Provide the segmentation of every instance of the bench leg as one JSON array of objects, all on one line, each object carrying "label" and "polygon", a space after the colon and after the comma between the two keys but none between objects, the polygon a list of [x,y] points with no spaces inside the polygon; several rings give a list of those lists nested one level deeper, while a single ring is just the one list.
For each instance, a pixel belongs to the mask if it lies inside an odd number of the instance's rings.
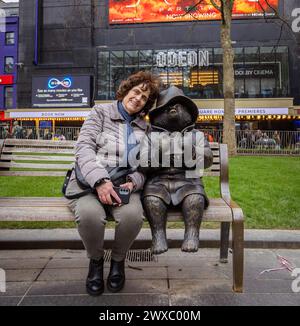
[{"label": "bench leg", "polygon": [[235,220],[232,225],[232,246],[233,256],[232,260],[233,268],[233,291],[238,292],[243,292],[243,284],[244,262],[244,229],[243,220]]},{"label": "bench leg", "polygon": [[228,261],[228,256],[229,240],[230,222],[221,222],[220,247],[220,262],[223,263],[227,263]]}]

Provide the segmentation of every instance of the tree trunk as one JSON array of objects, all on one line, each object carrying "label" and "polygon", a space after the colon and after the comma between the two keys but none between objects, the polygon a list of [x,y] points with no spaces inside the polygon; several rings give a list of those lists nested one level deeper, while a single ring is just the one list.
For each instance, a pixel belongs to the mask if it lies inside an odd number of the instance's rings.
[{"label": "tree trunk", "polygon": [[223,82],[224,104],[223,136],[223,143],[226,143],[228,146],[228,151],[230,157],[236,155],[235,118],[235,103],[234,92],[235,88],[234,83],[234,70],[233,66],[234,54],[231,42],[231,19],[232,17],[231,0],[222,0],[222,8],[223,10],[222,15],[221,38],[221,42],[223,50]]}]

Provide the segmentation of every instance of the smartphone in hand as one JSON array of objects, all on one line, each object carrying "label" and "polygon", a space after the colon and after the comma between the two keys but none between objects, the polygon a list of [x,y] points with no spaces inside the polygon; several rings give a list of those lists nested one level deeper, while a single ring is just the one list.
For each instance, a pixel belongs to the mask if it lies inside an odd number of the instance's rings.
[{"label": "smartphone in hand", "polygon": [[[122,204],[128,204],[129,202],[130,194],[130,190],[126,188],[118,187],[114,186],[113,188],[114,190],[117,194],[121,200]],[[112,196],[113,203],[116,203],[116,201]]]}]

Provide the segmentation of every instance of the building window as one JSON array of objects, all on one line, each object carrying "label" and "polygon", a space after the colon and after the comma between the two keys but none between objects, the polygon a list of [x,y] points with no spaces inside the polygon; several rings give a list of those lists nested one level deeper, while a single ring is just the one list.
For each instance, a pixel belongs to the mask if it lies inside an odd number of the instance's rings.
[{"label": "building window", "polygon": [[9,74],[12,73],[13,73],[14,63],[14,57],[5,57],[4,68],[4,72]]},{"label": "building window", "polygon": [[8,109],[11,108],[13,108],[13,87],[5,87],[4,90],[4,107]]},{"label": "building window", "polygon": [[[160,76],[164,83],[174,85],[182,88],[185,94],[192,98],[223,98],[223,50],[219,48],[194,48],[178,49],[167,49],[144,50],[132,51],[128,50],[108,51],[98,51],[98,57],[97,100],[115,99],[116,90],[122,80],[126,79],[129,75],[140,70],[148,70]],[[235,48],[234,68],[235,78],[235,98],[285,97],[289,95],[289,71],[288,48],[284,46],[278,47],[243,47]]]},{"label": "building window", "polygon": [[5,35],[5,45],[14,45],[15,43],[15,33],[13,32],[6,32]]},{"label": "building window", "polygon": [[234,65],[235,75],[235,91],[236,97],[258,98],[261,97],[282,97],[289,96],[289,71],[288,48],[283,46],[284,47],[248,47],[244,48],[244,60],[242,60],[241,49],[235,48],[235,61]]}]

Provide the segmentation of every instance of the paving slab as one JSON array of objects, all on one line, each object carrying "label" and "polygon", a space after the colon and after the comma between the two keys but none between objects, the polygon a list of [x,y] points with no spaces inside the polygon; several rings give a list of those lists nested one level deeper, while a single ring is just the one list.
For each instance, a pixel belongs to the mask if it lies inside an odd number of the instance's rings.
[{"label": "paving slab", "polygon": [[8,282],[10,281],[6,282],[6,291],[4,292],[0,292],[0,303],[3,297],[12,296],[23,296],[30,287],[32,283],[33,282]]},{"label": "paving slab", "polygon": [[[244,279],[247,280],[247,279],[252,280],[280,280],[291,280],[295,278],[291,276],[291,272],[286,269],[282,270],[279,270],[268,272],[261,274],[265,269],[266,268],[262,269],[259,265],[258,267],[254,266],[246,266],[245,268]],[[229,275],[230,274],[226,271],[225,270],[225,274]],[[267,268],[269,268],[268,265]],[[275,267],[278,268],[278,266]]]},{"label": "paving slab", "polygon": [[41,271],[40,269],[8,269],[10,270],[6,270],[6,281],[9,282],[21,282],[32,281],[36,280]]},{"label": "paving slab", "polygon": [[55,254],[53,256],[54,259],[59,258],[87,258],[87,255],[85,250],[66,249],[65,249],[58,249],[60,250],[56,250]]},{"label": "paving slab", "polygon": [[[77,295],[79,294],[86,295],[85,283],[83,279],[79,281],[38,281],[33,284],[27,294],[27,296],[58,295]],[[151,293],[161,294],[163,293],[168,294],[168,284],[166,280],[152,280],[154,279],[139,280],[139,281],[127,279],[124,288],[120,293],[123,294],[134,294],[142,293],[146,294]],[[105,285],[105,289],[104,293],[110,294]]]},{"label": "paving slab", "polygon": [[[244,282],[244,292],[247,293],[271,293],[275,294],[280,293],[293,293],[291,285],[293,285],[292,284],[291,280],[277,279],[271,279],[257,280],[253,281],[252,279],[246,279]],[[300,292],[298,295],[300,296]]]},{"label": "paving slab", "polygon": [[[83,280],[86,278],[88,270],[87,268],[75,268],[69,269],[59,268],[61,269],[45,268],[39,276],[38,281],[68,281]],[[164,267],[152,267],[148,267],[132,268],[126,268],[126,278],[130,280],[130,279],[134,279],[138,280],[143,279],[167,279],[167,269]],[[108,266],[104,268],[104,277],[106,278],[109,272]]]},{"label": "paving slab", "polygon": [[14,296],[10,297],[1,297],[0,300],[0,306],[17,306],[20,301],[23,298],[21,297]]},{"label": "paving slab", "polygon": [[211,293],[219,293],[217,294],[226,293],[232,293],[232,284],[231,280],[225,279],[213,279],[215,278],[207,279],[201,279],[185,279],[184,280],[178,279],[172,279],[169,281],[170,287],[170,292],[171,298],[174,294],[179,296],[182,292],[183,294],[190,293],[204,294]]},{"label": "paving slab", "polygon": [[210,265],[206,262],[203,262],[200,266],[196,267],[191,267],[187,265],[185,266],[176,267],[174,266],[168,267],[168,275],[170,279],[217,279],[215,278],[222,279],[228,279],[229,277],[223,271],[218,268],[218,266]]},{"label": "paving slab", "polygon": [[283,249],[276,249],[278,250],[273,250],[275,256],[278,255],[279,255],[287,259],[294,265],[300,267],[300,250],[298,249],[291,250]]},{"label": "paving slab", "polygon": [[290,306],[300,306],[300,294],[284,294],[278,293],[275,295],[272,293],[254,293],[232,294],[227,293],[217,294],[204,294],[196,295],[191,291],[186,291],[188,292],[177,294],[171,295],[170,300],[170,304],[174,306],[201,306],[205,305],[210,306],[281,306],[285,305]]},{"label": "paving slab", "polygon": [[54,256],[58,250],[56,249],[34,249],[34,255],[32,250],[0,250],[0,259],[10,259],[8,258],[14,259],[18,259],[33,258],[37,259],[38,258],[49,258]]},{"label": "paving slab", "polygon": [[89,264],[89,259],[85,257],[76,257],[55,258],[50,260],[47,265],[47,269],[57,269],[64,268],[62,269],[71,268],[69,269],[76,268],[88,268]]},{"label": "paving slab", "polygon": [[0,258],[0,268],[7,270],[10,269],[15,269],[16,267],[16,259],[17,261],[17,268],[20,269],[41,269],[45,267],[48,263],[50,259],[51,258],[27,258],[23,259],[19,258]]},{"label": "paving slab", "polygon": [[166,306],[169,304],[168,295],[160,294],[144,294],[124,295],[119,293],[118,295],[112,295],[104,294],[98,297],[92,297],[88,295],[52,296],[28,296],[21,302],[21,306],[86,306],[153,306]]}]

